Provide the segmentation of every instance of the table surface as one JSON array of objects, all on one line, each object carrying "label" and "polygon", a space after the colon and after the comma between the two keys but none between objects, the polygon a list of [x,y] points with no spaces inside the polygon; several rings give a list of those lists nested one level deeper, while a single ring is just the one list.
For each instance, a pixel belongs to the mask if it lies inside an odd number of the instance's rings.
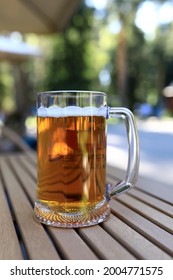
[{"label": "table surface", "polygon": [[[22,153],[8,154],[0,156],[0,249],[0,260],[19,259],[43,260],[60,259],[70,259],[74,260],[97,259],[120,259],[124,260],[139,259],[173,259],[173,189],[169,186],[145,178],[139,177],[136,187],[131,190],[126,194],[123,194],[110,201],[111,210],[111,214],[107,221],[95,226],[76,229],[70,229],[56,228],[40,224],[34,217],[33,208],[36,192],[36,157],[34,152]],[[124,172],[114,167],[107,166],[107,181],[115,183],[124,176]]]}]

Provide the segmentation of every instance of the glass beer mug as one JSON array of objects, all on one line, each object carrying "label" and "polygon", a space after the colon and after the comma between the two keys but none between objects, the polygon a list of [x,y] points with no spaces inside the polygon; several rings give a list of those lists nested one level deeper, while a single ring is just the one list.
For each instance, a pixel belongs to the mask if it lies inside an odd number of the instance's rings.
[{"label": "glass beer mug", "polygon": [[[84,91],[55,91],[53,92],[45,92],[37,94],[37,131],[38,173],[37,198],[35,202],[34,212],[39,221],[48,225],[60,227],[82,227],[97,224],[105,220],[110,214],[109,200],[114,196],[118,195],[130,189],[135,183],[138,175],[139,155],[138,137],[133,115],[127,108],[111,108],[107,106],[105,93]],[[114,186],[106,184],[106,120],[111,117],[116,118],[121,116],[124,120],[127,128],[128,148],[128,164],[125,179]]]}]

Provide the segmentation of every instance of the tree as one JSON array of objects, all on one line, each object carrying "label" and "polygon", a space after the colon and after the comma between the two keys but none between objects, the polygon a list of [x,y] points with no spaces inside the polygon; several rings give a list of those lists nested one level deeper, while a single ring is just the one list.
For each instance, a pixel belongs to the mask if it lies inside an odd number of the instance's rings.
[{"label": "tree", "polygon": [[90,80],[87,74],[88,65],[87,50],[88,46],[91,36],[93,12],[93,9],[86,9],[86,5],[82,4],[78,12],[72,19],[69,25],[63,33],[55,35],[54,40],[54,45],[52,54],[47,64],[47,74],[45,84],[45,88],[50,90],[65,89],[90,89]]},{"label": "tree", "polygon": [[[52,54],[46,63],[46,76],[44,86],[44,90],[72,89],[80,89],[106,91],[108,94],[109,100],[113,101],[111,105],[119,105],[128,107],[133,110],[136,102],[151,102],[155,104],[161,94],[161,89],[163,88],[166,72],[170,72],[167,66],[171,58],[171,54],[168,55],[167,45],[172,46],[166,38],[168,34],[158,33],[155,40],[151,41],[146,40],[143,32],[135,26],[135,19],[139,6],[146,0],[109,0],[108,4],[105,9],[101,17],[96,16],[93,9],[89,8],[83,3],[78,12],[72,19],[69,25],[63,33],[52,36],[53,46]],[[99,83],[99,73],[106,69],[110,73],[112,80],[110,85],[106,85]],[[121,28],[119,33],[110,35],[109,28],[109,24],[111,20],[118,20]],[[163,0],[157,1],[163,4]],[[117,95],[119,99],[117,103]],[[49,46],[51,47],[51,40]]]},{"label": "tree", "polygon": [[[155,54],[151,52],[150,59],[146,54],[147,54],[146,48],[148,48],[148,42],[145,40],[143,32],[138,29],[135,25],[135,18],[137,11],[139,7],[145,0],[133,0],[129,1],[123,0],[110,0],[107,9],[107,15],[114,13],[116,19],[117,15],[121,26],[120,31],[117,36],[117,45],[115,49],[115,67],[113,68],[115,77],[113,81],[115,88],[114,92],[119,96],[119,101],[121,105],[133,109],[133,104],[140,99],[146,102],[147,94],[147,88],[144,94],[144,91],[139,99],[139,90],[144,81],[144,74],[149,73],[145,71],[147,66],[146,63],[147,61],[149,66],[152,62],[148,59],[155,60]],[[155,64],[156,70],[159,63],[158,58],[164,56],[158,53],[157,60],[157,65]],[[166,1],[162,0],[159,0],[161,1],[156,1],[162,3]],[[149,67],[147,71],[150,71]]]}]

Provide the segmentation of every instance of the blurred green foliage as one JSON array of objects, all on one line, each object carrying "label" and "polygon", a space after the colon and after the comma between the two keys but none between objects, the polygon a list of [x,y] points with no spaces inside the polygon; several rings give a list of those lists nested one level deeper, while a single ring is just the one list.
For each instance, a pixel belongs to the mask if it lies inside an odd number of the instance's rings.
[{"label": "blurred green foliage", "polygon": [[88,50],[91,37],[92,24],[93,18],[93,14],[91,9],[86,9],[84,5],[82,5],[79,10],[77,14],[73,17],[68,28],[61,34],[54,36],[53,47],[51,56],[46,65],[47,70],[44,82],[44,87],[50,90],[67,89],[89,89],[90,80],[92,76],[88,70],[90,62]]},{"label": "blurred green foliage", "polygon": [[[108,95],[108,101],[111,106],[126,106],[133,110],[136,103],[148,102],[155,106],[162,101],[162,89],[173,81],[173,22],[163,26],[158,26],[155,36],[151,39],[146,38],[145,34],[135,25],[135,17],[140,5],[145,1],[139,0],[124,1],[116,0],[109,0],[105,10],[99,13],[93,8],[86,5],[84,1],[63,32],[58,34],[42,36],[30,35],[24,36],[25,40],[30,43],[35,42],[43,48],[44,56],[40,59],[35,59],[25,62],[24,69],[28,76],[27,84],[23,90],[23,94],[27,97],[23,108],[35,105],[35,93],[44,90],[77,89],[105,91]],[[12,90],[14,83],[10,72],[9,67],[4,66],[6,62],[0,64],[0,107],[7,109],[7,107],[12,110],[16,105]],[[119,23],[119,29],[117,30],[109,27],[112,22]],[[163,0],[153,0],[153,2],[162,3],[167,2]],[[13,104],[9,105],[9,95]]]}]

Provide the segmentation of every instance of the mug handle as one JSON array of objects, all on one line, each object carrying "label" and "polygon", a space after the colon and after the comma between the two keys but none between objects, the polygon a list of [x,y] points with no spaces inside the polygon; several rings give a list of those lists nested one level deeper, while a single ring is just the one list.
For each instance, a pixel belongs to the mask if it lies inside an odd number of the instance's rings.
[{"label": "mug handle", "polygon": [[121,107],[109,108],[108,106],[108,119],[109,117],[116,118],[122,118],[125,122],[128,141],[128,161],[126,175],[125,179],[119,182],[114,186],[110,185],[112,184],[107,184],[106,194],[109,201],[113,196],[118,195],[125,192],[133,187],[137,180],[138,173],[139,167],[139,146],[138,135],[135,121],[134,117],[132,113],[129,109]]}]

